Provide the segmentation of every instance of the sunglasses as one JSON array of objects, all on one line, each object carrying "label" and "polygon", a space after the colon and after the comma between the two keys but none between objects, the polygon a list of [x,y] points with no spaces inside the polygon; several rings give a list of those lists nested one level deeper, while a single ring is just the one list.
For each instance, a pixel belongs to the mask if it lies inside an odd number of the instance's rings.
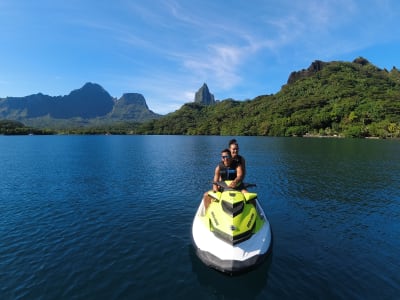
[{"label": "sunglasses", "polygon": [[221,155],[222,159],[227,159],[232,157],[229,156],[222,156]]}]

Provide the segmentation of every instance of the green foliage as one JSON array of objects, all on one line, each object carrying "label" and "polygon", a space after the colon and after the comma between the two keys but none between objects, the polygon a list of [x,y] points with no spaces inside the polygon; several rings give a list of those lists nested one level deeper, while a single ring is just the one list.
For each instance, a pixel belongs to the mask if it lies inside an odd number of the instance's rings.
[{"label": "green foliage", "polygon": [[390,73],[386,70],[381,70],[371,64],[366,59],[359,58],[352,63],[344,62],[336,62],[326,63],[320,71],[304,76],[299,76],[296,81],[283,87],[280,92],[274,95],[259,96],[253,100],[242,102],[230,100],[221,101],[214,105],[208,106],[192,103],[186,104],[179,110],[163,118],[140,125],[136,133],[141,134],[177,134],[220,135],[256,135],[279,136],[302,136],[307,134],[329,136],[364,137],[375,136],[384,138],[400,136],[400,72],[394,68]]},{"label": "green foliage", "polygon": [[30,127],[25,126],[23,123],[17,121],[7,120],[0,120],[0,135],[24,135],[33,134],[38,135],[49,134],[53,134],[54,132],[50,130],[46,129],[37,129]]},{"label": "green foliage", "polygon": [[[89,121],[81,119],[69,120],[70,119],[59,120],[58,129],[60,133],[99,134],[107,133],[118,134],[230,135],[277,136],[298,136],[309,135],[328,136],[400,138],[400,73],[395,67],[390,71],[379,69],[361,57],[352,62],[338,62],[322,63],[323,67],[313,71],[298,72],[290,84],[284,85],[278,94],[259,96],[249,101],[236,101],[228,99],[209,106],[198,103],[187,103],[178,110],[160,118],[141,123],[107,123],[102,119],[93,119]],[[41,124],[46,124],[46,118],[41,118]],[[18,125],[19,130],[26,131],[23,126]],[[3,125],[1,133],[6,134]],[[75,129],[70,125],[75,123]],[[81,125],[76,129],[76,123]]]}]

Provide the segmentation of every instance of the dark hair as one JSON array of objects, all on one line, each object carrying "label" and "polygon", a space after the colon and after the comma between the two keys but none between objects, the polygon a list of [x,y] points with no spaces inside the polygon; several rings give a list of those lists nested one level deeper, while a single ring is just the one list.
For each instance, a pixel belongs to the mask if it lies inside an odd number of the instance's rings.
[{"label": "dark hair", "polygon": [[229,153],[229,156],[231,156],[231,151],[230,150],[226,148],[227,149],[222,150],[221,153],[225,153],[223,152]]},{"label": "dark hair", "polygon": [[233,144],[239,145],[238,144],[236,139],[232,139],[230,140],[228,145],[231,146]]}]

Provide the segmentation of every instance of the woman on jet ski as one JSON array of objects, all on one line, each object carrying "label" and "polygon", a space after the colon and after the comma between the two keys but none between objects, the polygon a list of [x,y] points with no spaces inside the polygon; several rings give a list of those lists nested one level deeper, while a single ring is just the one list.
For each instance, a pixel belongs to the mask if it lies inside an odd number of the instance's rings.
[{"label": "woman on jet ski", "polygon": [[238,143],[236,139],[231,139],[229,142],[229,149],[231,153],[232,157],[232,159],[242,166],[243,172],[243,178],[245,177],[246,173],[246,165],[245,160],[243,156],[239,155],[239,147]]}]

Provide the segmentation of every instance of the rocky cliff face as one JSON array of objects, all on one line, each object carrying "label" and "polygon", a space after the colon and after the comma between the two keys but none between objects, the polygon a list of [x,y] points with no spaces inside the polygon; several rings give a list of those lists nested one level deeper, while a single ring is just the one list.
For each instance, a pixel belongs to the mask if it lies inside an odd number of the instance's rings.
[{"label": "rocky cliff face", "polygon": [[139,93],[126,93],[122,95],[122,96],[117,102],[118,104],[129,105],[135,105],[142,108],[148,109],[148,108],[147,104],[143,95]]},{"label": "rocky cliff face", "polygon": [[292,84],[298,80],[302,78],[310,77],[311,76],[322,69],[327,63],[323,62],[319,60],[315,60],[317,61],[312,62],[309,68],[308,69],[304,69],[300,71],[295,71],[291,73],[288,79],[287,84]]},{"label": "rocky cliff face", "polygon": [[[295,71],[291,73],[288,79],[287,84],[292,84],[296,82],[298,80],[304,78],[310,77],[321,70],[332,62],[324,62],[319,60],[315,60],[307,69],[299,70],[301,71]],[[364,66],[370,64],[370,62],[366,59],[362,57],[359,57],[354,60],[353,59],[353,63],[359,64]]]},{"label": "rocky cliff face", "polygon": [[202,87],[195,93],[195,97],[194,101],[195,103],[199,103],[205,105],[210,105],[215,104],[215,102],[214,95],[209,92],[208,86],[204,83]]},{"label": "rocky cliff face", "polygon": [[137,121],[142,121],[157,118],[161,116],[148,109],[146,101],[143,95],[138,93],[125,93],[121,98],[116,101],[113,110],[110,114],[110,118],[125,119],[133,119]]}]

